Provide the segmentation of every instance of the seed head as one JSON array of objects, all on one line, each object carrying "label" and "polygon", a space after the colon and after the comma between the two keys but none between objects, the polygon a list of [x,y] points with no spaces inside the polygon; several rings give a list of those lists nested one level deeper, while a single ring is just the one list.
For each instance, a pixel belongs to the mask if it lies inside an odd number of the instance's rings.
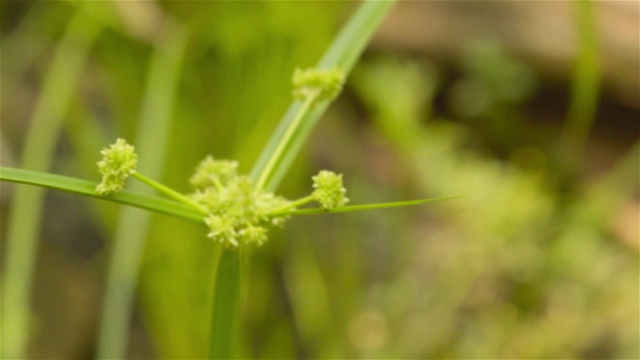
[{"label": "seed head", "polygon": [[312,177],[313,181],[313,188],[315,189],[312,194],[315,200],[321,204],[322,208],[329,209],[345,205],[349,200],[345,195],[347,190],[343,187],[342,174],[337,174],[333,172],[325,170],[321,170],[316,176]]},{"label": "seed head", "polygon": [[216,160],[209,156],[200,163],[191,181],[196,191],[190,195],[192,199],[208,211],[205,221],[209,228],[208,237],[229,247],[236,247],[246,244],[255,244],[259,246],[266,242],[269,225],[281,225],[287,220],[288,216],[273,216],[269,213],[288,204],[287,200],[262,190],[257,190],[249,177],[236,174],[237,162],[224,160]]},{"label": "seed head", "polygon": [[102,176],[102,182],[96,187],[96,191],[101,195],[110,195],[120,191],[123,187],[126,179],[132,174],[136,173],[137,157],[134,146],[130,145],[122,138],[118,138],[115,143],[102,150],[103,159],[97,163],[99,172]]}]

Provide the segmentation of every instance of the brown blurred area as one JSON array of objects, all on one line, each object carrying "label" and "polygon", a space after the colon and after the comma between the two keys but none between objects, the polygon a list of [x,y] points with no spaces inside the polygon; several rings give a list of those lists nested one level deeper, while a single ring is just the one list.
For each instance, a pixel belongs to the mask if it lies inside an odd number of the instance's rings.
[{"label": "brown blurred area", "polygon": [[[374,46],[417,54],[445,62],[455,60],[471,38],[499,39],[511,51],[534,67],[539,75],[553,83],[566,84],[570,81],[577,55],[577,35],[575,1],[401,1],[378,32]],[[604,92],[608,100],[618,105],[638,110],[640,106],[640,66],[639,62],[640,44],[640,3],[636,1],[596,1],[594,5],[597,23],[601,65],[604,79]]]}]

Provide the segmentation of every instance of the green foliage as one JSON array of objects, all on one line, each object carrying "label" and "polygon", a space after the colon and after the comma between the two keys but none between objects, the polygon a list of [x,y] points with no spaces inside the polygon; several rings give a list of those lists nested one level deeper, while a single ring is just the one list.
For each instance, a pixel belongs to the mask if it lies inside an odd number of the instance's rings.
[{"label": "green foliage", "polygon": [[[533,67],[503,44],[492,40],[465,44],[458,60],[444,64],[386,49],[385,37],[350,74],[351,68],[391,2],[368,1],[314,68],[338,70],[349,77],[346,93],[318,124],[330,102],[309,102],[308,111],[300,115],[305,98],[291,100],[291,73],[316,63],[354,2],[159,2],[99,3],[48,2],[24,6],[19,26],[3,23],[2,88],[3,195],[11,195],[10,182],[42,186],[83,196],[51,193],[41,222],[37,204],[23,195],[34,186],[16,186],[11,211],[2,211],[4,245],[2,338],[3,356],[31,341],[26,358],[83,358],[89,343],[100,341],[104,358],[530,358],[638,358],[638,328],[637,144],[615,159],[584,162],[583,146],[601,156],[590,139],[602,139],[599,126],[591,127],[598,93],[597,54],[587,2],[580,2],[579,62],[569,119],[565,128],[531,117],[531,97],[548,84],[533,73]],[[135,141],[139,169],[122,191],[105,197],[96,193],[96,172],[97,151],[118,135]],[[343,173],[352,202],[379,201],[383,204],[313,206],[314,196],[295,197],[319,189],[311,180],[324,167]],[[101,341],[90,337],[101,300],[95,285],[104,282],[104,255],[110,259],[110,302],[125,306],[105,313],[103,324],[114,324]],[[25,270],[46,275],[35,284],[42,295],[30,312],[29,282],[12,276]],[[325,200],[335,204],[345,200],[341,175],[333,175]],[[467,196],[437,205],[381,211],[361,211],[416,205],[449,198],[450,193]],[[38,124],[30,132],[39,132],[21,152],[24,124]],[[13,151],[36,157],[11,167]],[[290,218],[284,227],[270,230],[272,218]],[[28,233],[45,246],[35,248],[17,232]],[[188,177],[205,154],[217,155],[203,160],[190,182]],[[257,211],[262,196],[271,210]],[[11,5],[1,4],[4,15],[12,16]],[[293,200],[274,204],[279,194]],[[74,238],[82,239],[80,246],[66,246]],[[553,92],[561,91],[561,73]],[[429,196],[433,199],[390,202]],[[544,112],[558,112],[552,102]],[[88,235],[97,231],[105,243]],[[27,333],[30,318],[38,323]],[[557,176],[568,169],[574,177]],[[5,214],[22,213],[9,221]],[[631,236],[620,234],[631,226]]]}]

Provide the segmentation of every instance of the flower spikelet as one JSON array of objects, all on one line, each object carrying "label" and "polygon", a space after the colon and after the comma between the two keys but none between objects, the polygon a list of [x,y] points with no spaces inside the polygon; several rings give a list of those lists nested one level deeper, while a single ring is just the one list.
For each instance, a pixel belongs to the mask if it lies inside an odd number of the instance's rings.
[{"label": "flower spikelet", "polygon": [[115,143],[102,150],[103,159],[97,163],[99,172],[102,176],[102,181],[96,188],[96,192],[102,195],[110,195],[119,191],[123,188],[125,181],[128,177],[136,172],[137,158],[134,146],[130,145],[122,138],[118,138]]},{"label": "flower spikelet", "polygon": [[326,70],[322,70],[314,68],[304,70],[296,69],[293,76],[293,94],[296,99],[305,100],[315,96],[315,101],[331,100],[335,98],[340,92],[344,83],[345,77],[343,72],[337,68]]},{"label": "flower spikelet", "polygon": [[312,195],[315,200],[321,204],[322,208],[329,209],[345,205],[349,200],[346,196],[346,190],[343,185],[342,174],[337,174],[333,172],[325,170],[321,170],[316,176],[312,177],[314,190]]},{"label": "flower spikelet", "polygon": [[196,191],[190,195],[192,199],[205,208],[208,214],[205,218],[205,222],[210,230],[207,236],[229,247],[238,247],[245,244],[254,244],[259,246],[267,241],[268,225],[280,225],[287,220],[288,216],[273,216],[269,213],[288,204],[287,200],[264,191],[256,189],[249,177],[236,174],[237,165],[236,161],[216,160],[209,156],[200,163],[191,181]]},{"label": "flower spikelet", "polygon": [[199,164],[194,175],[190,178],[190,182],[193,187],[197,189],[204,189],[211,186],[217,186],[216,183],[220,184],[224,184],[237,175],[237,169],[238,165],[237,161],[221,160],[216,160],[210,155],[203,160]]}]

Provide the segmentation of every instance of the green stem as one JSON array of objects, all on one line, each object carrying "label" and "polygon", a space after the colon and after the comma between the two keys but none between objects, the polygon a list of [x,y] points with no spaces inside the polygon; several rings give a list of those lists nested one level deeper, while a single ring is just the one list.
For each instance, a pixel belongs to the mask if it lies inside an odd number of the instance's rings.
[{"label": "green stem", "polygon": [[170,188],[147,177],[136,171],[133,176],[144,183],[164,194],[178,201],[194,208],[201,212],[202,214],[206,214],[207,212],[205,208],[191,199],[180,193]]},{"label": "green stem", "polygon": [[266,166],[258,179],[256,187],[259,190],[263,188],[269,178],[272,174],[276,164],[280,161],[284,153],[284,151],[291,141],[302,120],[312,107],[319,93],[317,90],[316,92],[308,96],[304,101],[291,122],[285,134],[278,144],[277,147],[269,159]]},{"label": "green stem", "polygon": [[[366,0],[362,2],[360,6],[334,39],[331,45],[317,64],[315,68],[324,69],[338,68],[347,76],[350,72],[376,30],[386,15],[397,1]],[[298,115],[298,102],[293,102],[287,111],[252,170],[251,177],[258,178],[266,173],[270,174],[261,181],[261,187],[271,191],[275,190],[287,172],[294,159],[299,153],[303,145],[307,139],[316,123],[329,106],[329,101],[324,101],[317,104],[311,108],[301,121],[299,128],[296,132],[296,136],[287,144],[286,149],[278,161],[271,165],[272,169],[267,172],[266,168],[276,148],[281,146],[283,137],[289,126],[291,119]]]},{"label": "green stem", "polygon": [[241,251],[227,249],[223,249],[218,264],[215,276],[213,307],[212,316],[210,338],[210,359],[229,359],[234,357],[238,333],[240,329],[241,311],[241,284],[242,280],[241,263],[240,259],[241,255]]},{"label": "green stem", "polygon": [[447,200],[458,198],[463,196],[450,196],[446,197],[442,197],[398,202],[383,203],[360,205],[355,205],[339,207],[328,209],[318,208],[294,210],[290,211],[280,211],[280,210],[270,213],[270,216],[291,215],[308,215],[326,213],[339,213],[381,209],[401,207],[421,205],[423,204]]},{"label": "green stem", "polygon": [[306,204],[311,202],[315,200],[315,198],[311,195],[302,198],[292,202],[280,208],[275,210],[268,215],[272,215],[281,214],[286,214],[289,209],[292,209]]},{"label": "green stem", "polygon": [[599,52],[597,33],[597,26],[594,15],[593,0],[581,0],[574,3],[576,14],[578,38],[578,58],[575,65],[575,70],[571,92],[571,99],[569,111],[562,135],[561,143],[565,161],[569,164],[575,163],[576,159],[582,156],[584,147],[597,112],[599,92],[601,79],[600,62],[598,58]]}]

